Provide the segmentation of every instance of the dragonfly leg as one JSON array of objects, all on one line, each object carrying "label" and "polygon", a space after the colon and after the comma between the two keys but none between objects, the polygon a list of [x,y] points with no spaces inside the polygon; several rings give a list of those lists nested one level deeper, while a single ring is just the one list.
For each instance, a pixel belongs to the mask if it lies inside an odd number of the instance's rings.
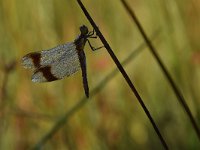
[{"label": "dragonfly leg", "polygon": [[87,37],[90,38],[97,38],[97,36],[89,36],[91,37]]},{"label": "dragonfly leg", "polygon": [[[98,35],[94,33],[96,33],[94,29],[93,30],[92,32],[91,30],[87,36],[89,38],[97,38],[98,36]],[[94,34],[95,34],[95,35],[94,36]]]},{"label": "dragonfly leg", "polygon": [[93,51],[103,48],[105,46],[97,47],[98,48],[93,47],[88,39],[87,40],[87,41],[90,47]]},{"label": "dragonfly leg", "polygon": [[95,31],[94,28],[92,32],[91,30],[88,35],[89,37],[93,35],[94,35]]}]

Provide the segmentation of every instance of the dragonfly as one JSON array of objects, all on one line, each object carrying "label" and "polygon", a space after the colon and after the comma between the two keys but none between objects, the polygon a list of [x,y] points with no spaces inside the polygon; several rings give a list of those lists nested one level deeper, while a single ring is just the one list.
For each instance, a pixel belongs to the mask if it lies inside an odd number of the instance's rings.
[{"label": "dragonfly", "polygon": [[84,25],[83,25],[79,28],[80,30],[80,34],[73,42],[69,42],[61,45],[59,45],[53,48],[36,52],[32,52],[25,55],[22,59],[22,64],[24,68],[31,69],[33,70],[32,81],[35,82],[49,82],[62,79],[66,77],[70,76],[80,70],[81,67],[82,73],[82,77],[83,85],[86,97],[89,97],[89,89],[87,77],[86,64],[86,57],[84,52],[84,48],[87,41],[92,50],[94,51],[103,47],[105,46],[103,46],[96,48],[94,48],[91,44],[89,40],[89,38],[97,38],[97,34],[96,36],[94,30],[89,32],[88,28]]}]

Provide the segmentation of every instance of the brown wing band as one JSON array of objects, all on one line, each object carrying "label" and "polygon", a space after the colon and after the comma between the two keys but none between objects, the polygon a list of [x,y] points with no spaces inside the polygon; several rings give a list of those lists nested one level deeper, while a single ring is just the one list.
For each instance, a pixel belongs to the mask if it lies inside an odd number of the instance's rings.
[{"label": "brown wing band", "polygon": [[26,55],[31,58],[35,67],[38,68],[40,67],[41,53],[33,52],[35,53],[30,53]]},{"label": "brown wing band", "polygon": [[49,66],[44,66],[46,67],[42,67],[37,70],[36,69],[36,74],[38,72],[42,72],[43,76],[45,77],[47,81],[52,81],[60,79],[56,77],[51,73],[51,67]]}]

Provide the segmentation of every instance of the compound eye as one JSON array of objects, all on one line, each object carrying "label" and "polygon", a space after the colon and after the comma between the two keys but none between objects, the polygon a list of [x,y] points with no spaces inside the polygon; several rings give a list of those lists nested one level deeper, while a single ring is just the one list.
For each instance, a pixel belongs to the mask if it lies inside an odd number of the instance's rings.
[{"label": "compound eye", "polygon": [[88,28],[84,25],[80,27],[81,34],[87,34],[88,32]]}]

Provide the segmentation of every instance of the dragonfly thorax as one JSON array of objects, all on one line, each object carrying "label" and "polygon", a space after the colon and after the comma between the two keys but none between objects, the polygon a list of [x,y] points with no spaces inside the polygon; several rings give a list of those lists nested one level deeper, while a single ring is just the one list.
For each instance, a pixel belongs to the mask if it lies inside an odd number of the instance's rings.
[{"label": "dragonfly thorax", "polygon": [[76,50],[81,51],[83,50],[88,37],[89,32],[87,27],[84,25],[83,24],[80,28],[80,30],[81,34],[76,38],[74,42],[76,45]]}]

